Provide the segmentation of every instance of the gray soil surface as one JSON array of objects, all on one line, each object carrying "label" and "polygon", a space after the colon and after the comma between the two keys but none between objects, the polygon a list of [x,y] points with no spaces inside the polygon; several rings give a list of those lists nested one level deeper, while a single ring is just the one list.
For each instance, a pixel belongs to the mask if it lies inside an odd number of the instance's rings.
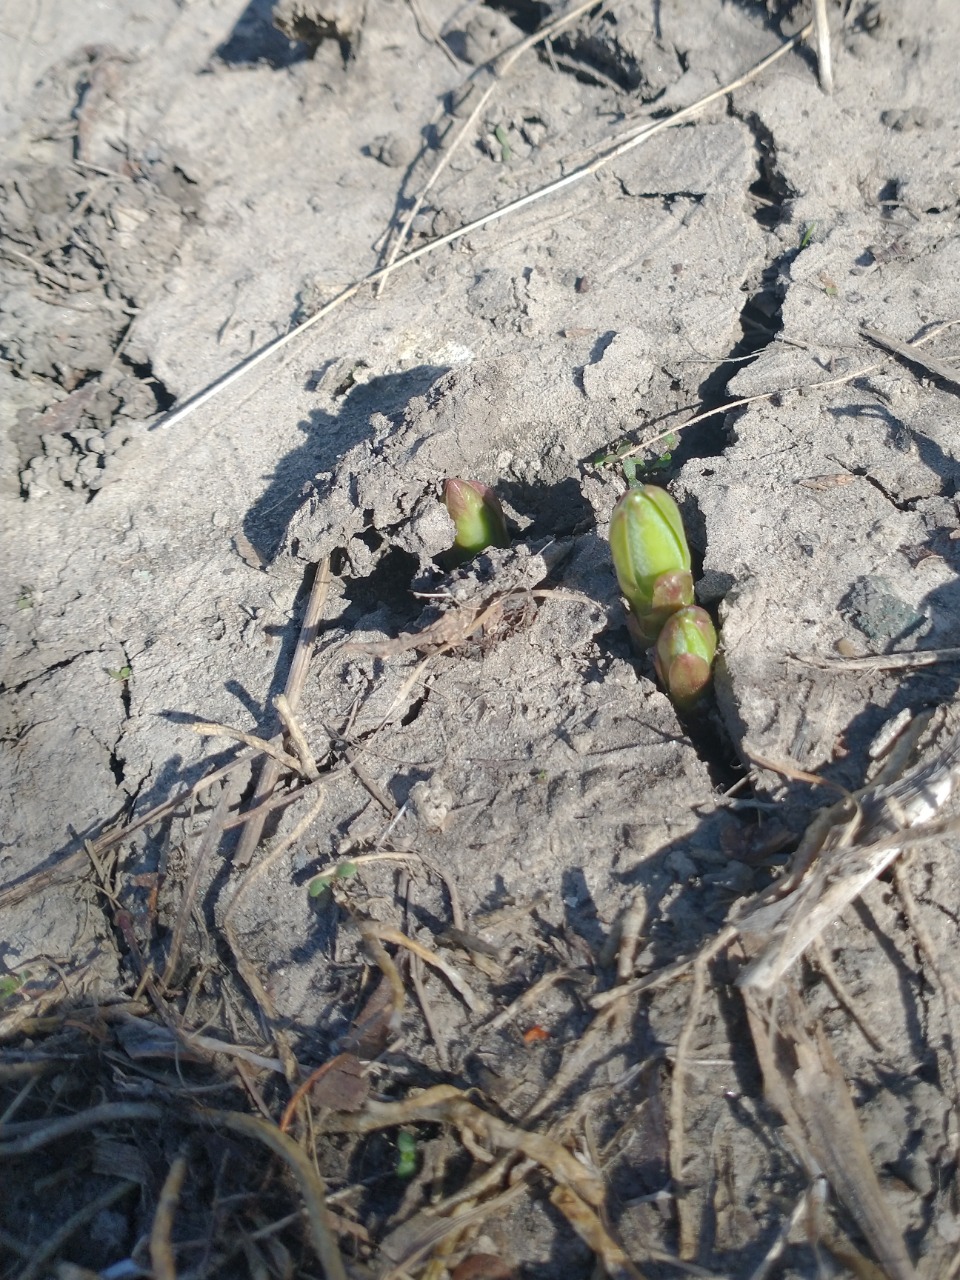
[{"label": "gray soil surface", "polygon": [[[735,980],[748,945],[719,953],[701,993],[688,974],[637,997],[600,1026],[589,1000],[614,984],[617,923],[629,907],[641,926],[629,977],[689,956],[780,871],[816,810],[877,771],[877,734],[897,715],[935,712],[920,749],[928,758],[956,727],[957,667],[851,660],[955,646],[960,635],[960,327],[960,9],[953,0],[830,2],[835,91],[821,90],[814,47],[802,43],[746,84],[570,185],[397,268],[378,293],[366,286],[218,395],[181,417],[169,413],[383,263],[400,223],[443,158],[404,248],[418,248],[579,168],[639,123],[685,107],[743,74],[809,20],[806,6],[727,0],[615,0],[493,74],[488,61],[562,10],[560,4],[299,0],[135,0],[32,3],[0,6],[0,714],[0,1036],[18,1064],[44,1042],[27,1014],[122,1003],[134,1025],[145,965],[162,974],[177,929],[176,1024],[273,1057],[278,1026],[306,1072],[345,1047],[378,968],[366,924],[403,930],[464,974],[469,1000],[434,969],[407,975],[407,1011],[367,1053],[376,1105],[450,1082],[512,1126],[549,1135],[606,1185],[605,1228],[626,1254],[619,1263],[557,1200],[550,1163],[442,1264],[406,1260],[414,1274],[452,1275],[463,1255],[495,1254],[520,1277],[589,1277],[600,1252],[608,1274],[656,1276],[953,1276],[960,1236],[958,842],[947,834],[905,854],[896,879],[875,879],[792,971],[793,1085],[805,1097],[816,1044],[822,1109],[842,1111],[883,1206],[878,1229],[806,1126],[806,1149],[760,1071]],[[694,554],[699,599],[723,628],[714,694],[681,718],[631,647],[606,539],[611,509],[626,486],[619,450],[653,441],[637,457],[680,503]],[[321,628],[296,716],[320,773],[311,797],[272,817],[253,864],[236,866],[237,831],[202,845],[220,784],[114,846],[94,879],[84,843],[168,800],[237,753],[229,737],[196,734],[197,720],[271,738],[311,585],[328,568]],[[459,1130],[419,1122],[417,1177],[399,1184],[391,1129],[365,1142],[326,1132],[315,1151],[338,1211],[362,1228],[339,1236],[353,1275],[394,1275],[429,1203],[455,1190]],[[496,485],[513,541],[448,574],[437,566],[453,535],[438,493],[447,475]],[[131,1256],[178,1146],[171,1138],[134,1202],[99,1210],[59,1256],[98,1271]],[[39,1178],[0,1211],[6,1275],[27,1274],[22,1256],[109,1183],[103,1159],[50,1219]],[[186,1247],[178,1274],[246,1274],[255,1264],[220,1247],[205,1272]],[[307,1245],[301,1255],[266,1255],[262,1274],[321,1275]],[[248,1063],[245,1081],[276,1118],[290,1093]],[[351,874],[314,898],[310,877],[347,860]],[[539,994],[499,1024],[489,1020],[543,977]],[[109,1097],[155,1097],[137,1071]],[[918,348],[905,360],[864,335],[864,328]],[[450,924],[486,941],[483,951],[445,939]],[[485,88],[493,90],[459,146],[452,145]],[[845,1079],[852,1121],[827,1086]],[[232,930],[259,991],[224,940]],[[250,764],[231,776],[249,800]]]}]

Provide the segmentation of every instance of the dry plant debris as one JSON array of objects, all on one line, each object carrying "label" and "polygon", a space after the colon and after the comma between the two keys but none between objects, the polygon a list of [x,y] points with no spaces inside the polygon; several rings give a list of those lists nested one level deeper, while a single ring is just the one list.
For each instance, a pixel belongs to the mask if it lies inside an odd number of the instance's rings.
[{"label": "dry plant debris", "polygon": [[[90,833],[83,848],[0,890],[0,910],[31,901],[57,882],[75,885],[120,976],[112,992],[91,978],[82,958],[23,965],[2,987],[0,1085],[0,1268],[13,1277],[102,1275],[119,1257],[123,1275],[380,1276],[500,1280],[534,1264],[544,1275],[601,1269],[611,1276],[828,1274],[827,1254],[855,1275],[906,1280],[957,1274],[960,981],[952,965],[957,906],[949,891],[956,820],[948,810],[960,753],[957,737],[899,780],[876,778],[817,817],[782,875],[766,862],[784,843],[763,824],[788,806],[757,770],[753,794],[726,799],[757,807],[756,845],[741,826],[721,826],[716,791],[670,771],[684,730],[651,695],[614,683],[633,669],[582,657],[604,623],[589,592],[506,580],[504,556],[478,592],[442,599],[434,616],[396,634],[367,621],[353,638],[344,575],[318,564],[290,668],[276,672],[275,725],[255,733],[208,712],[191,729],[243,747],[138,816]],[[577,5],[492,61],[486,86],[404,217],[382,264],[157,425],[177,424],[356,294],[399,268],[609,168],[635,147],[748,86],[811,34],[808,25],[744,74],[605,143],[558,178],[399,256],[424,202],[520,56],[541,43],[553,68],[572,63],[552,42],[593,6]],[[457,887],[492,846],[470,842],[464,815],[479,811],[502,823],[501,800],[515,803],[509,839],[558,812],[573,831],[589,806],[610,813],[611,840],[583,851],[580,883],[516,900],[491,870],[484,895]],[[531,721],[564,695],[550,679],[572,667],[594,696],[551,722],[553,758],[531,761],[504,731],[494,795],[469,787],[486,764],[453,735],[467,714],[491,715],[523,648],[538,652],[545,699],[523,688]],[[890,355],[809,377],[712,403],[615,460],[716,417],[850,386],[895,405],[893,356],[955,387],[956,366],[920,350],[957,321],[926,321],[906,343],[858,321],[857,332]],[[3,250],[41,289],[80,293],[116,282],[77,239]],[[123,308],[93,382],[71,388],[33,423],[45,437],[75,431],[124,355],[128,314]],[[837,680],[954,661],[957,650],[944,648],[857,657],[790,659]],[[108,109],[114,53],[90,51],[76,123],[78,165],[87,165],[95,114]],[[638,821],[660,775],[628,765],[640,732],[649,732],[676,802],[664,830]],[[421,515],[400,506],[393,523],[376,512],[362,531],[372,564],[381,548],[429,559],[402,542]],[[591,858],[620,859],[614,869],[625,904],[618,920],[591,910]],[[868,483],[888,501],[883,479],[827,468],[796,483],[814,502]],[[827,2],[814,0],[818,72],[825,92],[833,86]],[[617,702],[637,720],[625,740],[597,742],[594,727]],[[877,1001],[855,960],[889,964],[897,997]],[[583,587],[597,567],[574,520],[567,547]],[[880,26],[874,5],[862,5],[833,39]],[[331,645],[320,622],[334,587],[345,622]],[[105,672],[130,698],[131,666],[125,651]],[[245,534],[235,539],[252,574],[270,565]],[[584,480],[600,525],[609,491],[594,474]],[[735,702],[741,649],[731,631],[727,694]],[[413,15],[448,60],[457,61],[418,3]],[[811,289],[832,302],[840,286],[821,268]],[[604,382],[602,352],[579,371],[585,385]],[[887,270],[900,251],[893,240],[868,265]],[[104,176],[115,194],[139,175],[109,170]],[[341,396],[357,384],[359,360],[337,384]],[[562,330],[572,343],[593,335],[572,322]],[[554,805],[522,807],[540,787]],[[66,244],[87,257],[73,277]],[[722,833],[742,857],[718,858]],[[403,736],[421,716],[433,735]],[[896,185],[888,203],[913,214]],[[821,780],[798,766],[787,781]],[[589,295],[592,261],[575,290]]]}]

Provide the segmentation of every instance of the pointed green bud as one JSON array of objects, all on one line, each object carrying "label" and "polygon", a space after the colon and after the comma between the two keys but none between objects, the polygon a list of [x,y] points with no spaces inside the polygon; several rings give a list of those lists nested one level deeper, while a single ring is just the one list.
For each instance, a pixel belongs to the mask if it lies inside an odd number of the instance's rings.
[{"label": "pointed green bud", "polygon": [[479,553],[490,546],[508,547],[509,539],[503,509],[493,489],[481,482],[448,477],[443,484],[443,501],[456,529],[454,549],[466,557]]},{"label": "pointed green bud", "polygon": [[693,585],[690,555],[678,507],[666,490],[652,485],[644,485],[627,491],[618,501],[611,516],[609,537],[614,565],[620,587],[644,637],[649,640],[655,639],[666,619],[676,610],[693,604]]},{"label": "pointed green bud", "polygon": [[667,619],[657,640],[654,657],[657,674],[672,700],[681,709],[690,708],[709,685],[717,644],[717,635],[710,616],[701,608],[694,606],[681,609]]}]

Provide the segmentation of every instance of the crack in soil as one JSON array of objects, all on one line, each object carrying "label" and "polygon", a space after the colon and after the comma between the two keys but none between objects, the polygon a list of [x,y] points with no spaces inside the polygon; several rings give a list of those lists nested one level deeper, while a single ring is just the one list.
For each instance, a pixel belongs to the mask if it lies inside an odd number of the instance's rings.
[{"label": "crack in soil", "polygon": [[100,651],[94,650],[85,650],[76,653],[67,658],[59,660],[17,685],[7,686],[0,683],[0,694],[17,694],[28,688],[33,683],[70,666],[77,660]]}]

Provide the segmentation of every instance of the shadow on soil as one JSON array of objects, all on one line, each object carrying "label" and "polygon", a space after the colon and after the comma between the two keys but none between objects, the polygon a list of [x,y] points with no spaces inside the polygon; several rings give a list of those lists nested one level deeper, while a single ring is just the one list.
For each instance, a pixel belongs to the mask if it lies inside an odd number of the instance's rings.
[{"label": "shadow on soil", "polygon": [[303,444],[280,460],[264,493],[246,514],[243,525],[244,533],[261,556],[268,560],[273,556],[294,513],[305,499],[305,488],[319,474],[330,470],[348,450],[370,435],[375,413],[397,422],[411,400],[425,393],[437,378],[448,371],[447,367],[422,365],[401,373],[383,375],[354,386],[344,394],[337,414],[317,409],[298,425],[305,436]]}]

